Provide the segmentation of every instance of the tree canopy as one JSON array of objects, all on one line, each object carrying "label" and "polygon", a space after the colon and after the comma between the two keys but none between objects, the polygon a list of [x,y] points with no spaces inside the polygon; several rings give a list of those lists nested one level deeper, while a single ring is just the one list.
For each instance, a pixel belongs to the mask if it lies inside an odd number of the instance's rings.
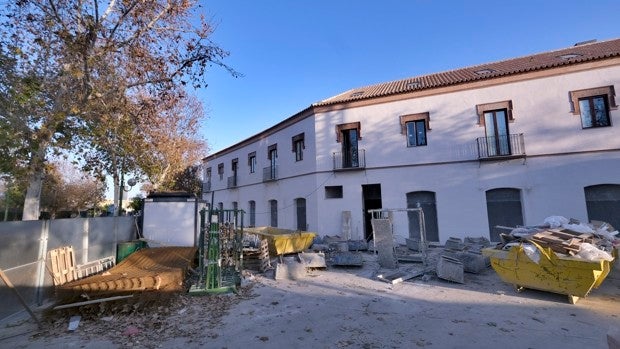
[{"label": "tree canopy", "polygon": [[205,117],[203,108],[187,91],[187,87],[196,88],[206,86],[207,69],[214,65],[225,69],[235,76],[239,75],[222,61],[229,54],[210,40],[213,28],[200,12],[200,5],[194,0],[106,0],[20,0],[9,4],[0,16],[0,87],[0,106],[0,125],[2,131],[0,172],[29,178],[24,208],[24,219],[36,219],[46,162],[49,156],[68,153],[88,171],[99,177],[112,176],[116,186],[123,174],[145,175],[155,187],[171,186],[170,178],[196,162],[206,150],[206,143],[198,135],[199,124]]}]

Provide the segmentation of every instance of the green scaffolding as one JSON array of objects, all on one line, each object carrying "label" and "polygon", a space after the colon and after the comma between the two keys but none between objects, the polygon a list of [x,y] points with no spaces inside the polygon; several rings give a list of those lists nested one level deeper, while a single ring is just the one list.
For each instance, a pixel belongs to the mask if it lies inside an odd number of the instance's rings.
[{"label": "green scaffolding", "polygon": [[190,294],[211,294],[236,292],[241,280],[242,258],[243,218],[244,210],[209,210],[209,217],[205,217],[207,211],[203,208],[200,212],[200,232],[198,244],[199,250],[199,282],[190,288]]}]

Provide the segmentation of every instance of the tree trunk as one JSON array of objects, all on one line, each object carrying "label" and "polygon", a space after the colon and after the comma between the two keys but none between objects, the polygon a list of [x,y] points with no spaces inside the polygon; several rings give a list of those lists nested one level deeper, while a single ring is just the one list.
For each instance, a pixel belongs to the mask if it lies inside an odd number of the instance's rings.
[{"label": "tree trunk", "polygon": [[40,199],[44,175],[44,164],[46,160],[45,157],[47,149],[46,142],[41,142],[37,151],[32,156],[29,167],[31,168],[32,173],[29,178],[28,187],[26,192],[24,205],[22,215],[22,220],[26,221],[29,220],[38,220],[40,216]]},{"label": "tree trunk", "polygon": [[37,170],[31,177],[29,181],[24,204],[22,216],[22,221],[33,220],[38,220],[40,215],[40,198],[43,180],[43,176],[42,170]]},{"label": "tree trunk", "polygon": [[113,200],[114,210],[113,215],[118,217],[119,209],[117,206],[119,201],[119,180],[118,176],[115,172],[112,177],[114,190],[113,191]]}]

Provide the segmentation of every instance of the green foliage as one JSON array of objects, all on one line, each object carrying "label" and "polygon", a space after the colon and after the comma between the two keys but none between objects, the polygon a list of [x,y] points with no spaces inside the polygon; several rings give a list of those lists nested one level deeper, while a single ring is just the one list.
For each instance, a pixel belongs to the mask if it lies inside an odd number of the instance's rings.
[{"label": "green foliage", "polygon": [[129,209],[134,212],[140,212],[143,210],[144,204],[144,198],[141,196],[137,196],[132,198],[130,203],[128,206]]},{"label": "green foliage", "polygon": [[26,182],[20,182],[7,178],[4,180],[0,180],[0,221],[5,220],[17,220],[21,218],[21,212],[24,200],[25,188]]},{"label": "green foliage", "polygon": [[[210,41],[213,28],[199,14],[199,4],[191,1],[143,0],[112,1],[48,0],[25,0],[6,3],[0,14],[0,173],[10,174],[14,178],[25,178],[32,184],[38,183],[50,156],[70,152],[84,169],[100,179],[108,175],[117,182],[121,174],[146,175],[156,188],[160,183],[169,183],[172,175],[204,154],[205,144],[197,135],[196,130],[205,111],[186,94],[185,86],[206,86],[206,71],[212,65],[223,67],[234,75],[239,75],[221,61],[229,54]],[[26,195],[31,203],[38,192],[36,185],[29,185]]]},{"label": "green foliage", "polygon": [[201,170],[201,166],[196,165],[188,167],[184,170],[178,173],[174,177],[173,182],[170,188],[171,190],[187,192],[193,194],[198,197],[200,197],[202,189],[202,183],[200,178]]}]

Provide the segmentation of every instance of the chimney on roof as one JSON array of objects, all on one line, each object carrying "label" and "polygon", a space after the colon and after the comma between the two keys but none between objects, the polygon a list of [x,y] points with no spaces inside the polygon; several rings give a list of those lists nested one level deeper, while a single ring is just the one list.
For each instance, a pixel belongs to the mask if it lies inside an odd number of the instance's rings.
[{"label": "chimney on roof", "polygon": [[574,46],[579,46],[583,45],[597,42],[597,40],[596,39],[592,39],[590,40],[584,41],[575,43]]}]

